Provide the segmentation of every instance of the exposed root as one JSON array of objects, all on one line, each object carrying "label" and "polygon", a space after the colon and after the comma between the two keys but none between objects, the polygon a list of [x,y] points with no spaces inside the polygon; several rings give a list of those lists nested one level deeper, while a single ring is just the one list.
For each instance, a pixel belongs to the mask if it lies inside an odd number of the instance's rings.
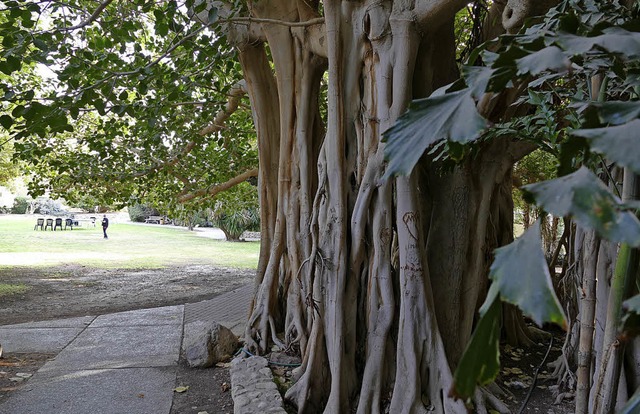
[{"label": "exposed root", "polygon": [[475,409],[474,412],[480,414],[486,414],[489,412],[488,408],[501,414],[510,414],[512,413],[508,406],[504,403],[495,395],[488,388],[482,387],[477,389],[474,398]]}]

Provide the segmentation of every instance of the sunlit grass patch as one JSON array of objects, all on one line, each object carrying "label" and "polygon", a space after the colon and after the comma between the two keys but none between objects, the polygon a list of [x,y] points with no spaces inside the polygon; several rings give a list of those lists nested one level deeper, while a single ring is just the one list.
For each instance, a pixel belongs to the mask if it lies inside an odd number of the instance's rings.
[{"label": "sunlit grass patch", "polygon": [[0,266],[23,266],[34,267],[53,266],[63,264],[74,264],[100,268],[163,268],[173,266],[196,265],[208,265],[233,268],[256,269],[258,260],[260,247],[260,242],[234,243],[198,236],[196,232],[172,226],[143,226],[125,223],[113,223],[109,228],[109,239],[103,239],[101,227],[87,227],[64,231],[48,231],[34,230],[35,216],[23,216],[0,216]]},{"label": "sunlit grass patch", "polygon": [[22,284],[12,284],[0,283],[0,297],[5,296],[20,294],[26,292],[30,287],[26,285]]}]

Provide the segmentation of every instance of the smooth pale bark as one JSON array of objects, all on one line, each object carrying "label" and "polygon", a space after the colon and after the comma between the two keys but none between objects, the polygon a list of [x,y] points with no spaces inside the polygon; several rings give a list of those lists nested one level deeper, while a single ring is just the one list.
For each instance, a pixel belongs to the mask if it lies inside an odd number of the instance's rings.
[{"label": "smooth pale bark", "polygon": [[[617,251],[616,267],[611,280],[611,286],[606,308],[606,316],[598,368],[595,374],[596,382],[592,394],[594,412],[613,413],[617,401],[626,401],[628,397],[624,372],[622,366],[625,343],[618,338],[622,315],[622,302],[630,296],[631,288],[635,284],[638,267],[638,250],[631,247],[627,244],[622,244]],[[640,194],[638,190],[640,183],[638,176],[628,169],[625,169],[623,182],[622,201],[627,202],[636,200]],[[620,382],[625,385],[619,387]]]},{"label": "smooth pale bark", "polygon": [[582,247],[584,249],[583,266],[584,271],[582,277],[582,293],[580,311],[580,328],[578,358],[576,397],[576,414],[584,414],[588,413],[589,401],[589,394],[591,386],[592,353],[593,349],[593,336],[595,327],[596,299],[596,271],[599,246],[599,240],[593,231],[586,233],[584,244]]}]

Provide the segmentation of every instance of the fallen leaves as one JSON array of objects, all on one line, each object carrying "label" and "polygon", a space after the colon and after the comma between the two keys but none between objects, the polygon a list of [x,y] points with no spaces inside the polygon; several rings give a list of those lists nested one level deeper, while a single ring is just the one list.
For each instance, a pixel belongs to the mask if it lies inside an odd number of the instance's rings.
[{"label": "fallen leaves", "polygon": [[182,393],[186,392],[189,388],[189,386],[179,386],[175,388],[174,387],[173,391],[178,393]]}]

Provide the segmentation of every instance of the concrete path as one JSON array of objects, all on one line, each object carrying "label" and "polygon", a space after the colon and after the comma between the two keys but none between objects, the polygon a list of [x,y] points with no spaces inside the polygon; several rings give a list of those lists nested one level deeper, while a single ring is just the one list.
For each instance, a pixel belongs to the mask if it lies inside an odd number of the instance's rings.
[{"label": "concrete path", "polygon": [[95,317],[90,316],[70,319],[0,326],[0,341],[6,353],[21,352],[57,353],[56,357],[47,363],[19,390],[0,406],[0,414],[87,414],[157,414],[170,413],[174,392],[184,320],[216,320],[240,334],[252,292],[251,286],[245,286],[207,301],[184,305],[129,311]]}]

